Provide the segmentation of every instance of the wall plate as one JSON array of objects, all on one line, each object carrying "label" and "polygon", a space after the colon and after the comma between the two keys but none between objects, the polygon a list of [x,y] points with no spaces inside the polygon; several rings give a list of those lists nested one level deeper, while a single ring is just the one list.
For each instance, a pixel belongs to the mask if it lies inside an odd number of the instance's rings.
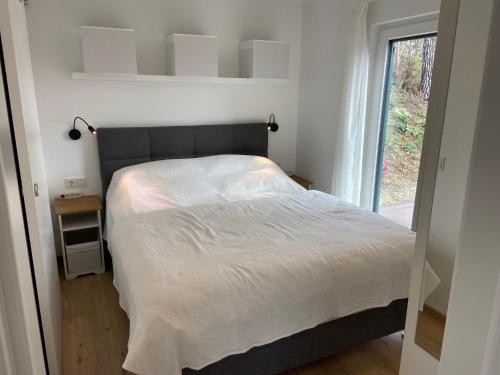
[{"label": "wall plate", "polygon": [[64,180],[64,184],[65,188],[69,189],[82,188],[86,186],[86,178],[84,177],[73,177],[69,178],[65,178]]}]

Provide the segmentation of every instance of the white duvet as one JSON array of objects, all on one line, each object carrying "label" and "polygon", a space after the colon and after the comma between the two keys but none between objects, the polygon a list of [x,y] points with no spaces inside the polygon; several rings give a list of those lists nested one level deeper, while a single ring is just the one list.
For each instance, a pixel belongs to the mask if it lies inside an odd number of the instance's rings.
[{"label": "white duvet", "polygon": [[115,173],[107,198],[108,241],[113,255],[115,284],[120,294],[120,303],[130,317],[129,349],[123,368],[138,374],[181,374],[182,368],[200,369],[231,354],[244,352],[255,346],[266,344],[327,321],[371,308],[385,306],[397,299],[408,297],[411,261],[415,236],[408,230],[370,212],[356,208],[330,195],[302,189],[285,175],[274,163],[264,158],[233,155],[196,159],[155,162],[126,168]]}]

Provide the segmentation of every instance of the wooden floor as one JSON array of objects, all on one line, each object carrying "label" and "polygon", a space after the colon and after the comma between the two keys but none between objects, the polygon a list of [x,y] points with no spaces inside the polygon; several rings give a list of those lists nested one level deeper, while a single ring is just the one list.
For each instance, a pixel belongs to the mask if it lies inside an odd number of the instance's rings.
[{"label": "wooden floor", "polygon": [[[129,325],[128,318],[118,304],[118,295],[112,284],[112,273],[107,272],[103,274],[86,276],[71,280],[62,279],[61,284],[63,303],[63,375],[101,375],[130,374],[120,368],[127,353],[127,345]],[[402,345],[402,339],[400,334],[396,334],[368,343],[346,352],[285,373],[285,375],[398,375]]]},{"label": "wooden floor", "polygon": [[436,359],[440,360],[442,346],[446,321],[444,316],[440,316],[431,310],[429,311],[424,308],[424,311],[419,311],[415,337],[415,341],[419,346],[430,354]]},{"label": "wooden floor", "polygon": [[102,274],[85,276],[72,280],[63,280],[61,284],[63,307],[63,375],[81,375],[128,374],[120,368],[126,356],[129,326],[129,322],[126,313],[118,306],[118,295],[112,284],[112,274],[108,272]]}]

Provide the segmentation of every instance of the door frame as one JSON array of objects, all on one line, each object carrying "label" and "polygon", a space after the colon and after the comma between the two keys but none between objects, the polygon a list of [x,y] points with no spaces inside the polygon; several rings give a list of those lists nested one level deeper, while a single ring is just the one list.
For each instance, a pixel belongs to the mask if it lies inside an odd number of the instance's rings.
[{"label": "door frame", "polygon": [[[500,363],[500,328],[498,324],[500,316],[500,254],[498,245],[500,238],[498,227],[500,220],[500,198],[497,191],[500,181],[500,149],[497,144],[500,137],[498,97],[500,93],[500,73],[498,69],[500,54],[498,43],[500,36],[500,0],[487,0],[479,6],[475,0],[461,0],[456,39],[455,53],[449,94],[448,111],[454,113],[446,116],[455,127],[472,122],[474,129],[474,139],[468,172],[467,186],[461,223],[460,237],[457,247],[439,373],[443,375],[468,374],[497,375]],[[470,43],[475,43],[472,50]]]},{"label": "door frame", "polygon": [[[41,324],[25,321],[28,330],[29,340],[35,342],[35,331],[40,338],[39,326],[42,328],[44,350],[33,345],[29,351],[35,370],[28,373],[57,375],[61,373],[62,331],[61,319],[62,313],[60,290],[49,201],[37,107],[29,44],[27,21],[24,2],[17,0],[0,0],[0,30],[2,34],[3,50],[5,61],[5,72],[7,77],[17,158],[19,166],[21,192],[17,191],[18,197],[22,198],[21,216],[25,212],[24,222],[6,223],[13,226],[12,230],[22,231],[24,236],[29,237],[34,274],[41,318]],[[48,369],[39,368],[38,357],[47,357]],[[23,283],[26,275],[16,268],[11,271],[18,274],[13,276],[22,279]],[[22,223],[27,223],[27,231]],[[25,350],[24,357],[28,356]]]},{"label": "door frame", "polygon": [[1,282],[0,285],[0,373],[7,375],[16,375],[14,364],[14,354],[12,349],[11,334],[7,318],[7,311],[4,300],[5,300]]},{"label": "door frame", "polygon": [[[1,76],[0,88],[4,94],[7,108],[8,126],[0,129],[0,213],[2,220],[0,227],[2,250],[0,256],[0,356],[4,362],[2,370],[10,374],[46,374],[46,361],[36,292],[25,219],[19,182],[19,171],[14,148],[12,114],[10,105],[8,85],[2,51],[2,44],[0,39],[0,58]],[[4,35],[0,29],[0,37],[3,41]]]},{"label": "door frame", "polygon": [[[430,33],[412,35],[388,40],[385,72],[383,82],[382,103],[380,111],[379,126],[379,130],[376,161],[375,174],[374,188],[373,192],[372,209],[373,212],[378,212],[381,186],[384,154],[384,149],[386,137],[388,115],[389,111],[392,79],[392,66],[391,62],[393,57],[393,47],[394,43],[428,37],[437,36],[437,32],[432,32]],[[417,200],[417,196],[415,196],[415,203]]]},{"label": "door frame", "polygon": [[500,275],[499,275],[496,288],[495,299],[493,306],[488,338],[486,343],[486,347],[481,375],[495,375],[494,371],[500,368]]}]

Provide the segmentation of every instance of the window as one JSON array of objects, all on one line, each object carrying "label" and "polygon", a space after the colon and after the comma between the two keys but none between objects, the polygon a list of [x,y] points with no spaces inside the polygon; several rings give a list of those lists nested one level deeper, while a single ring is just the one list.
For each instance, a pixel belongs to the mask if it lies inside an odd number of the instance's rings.
[{"label": "window", "polygon": [[429,96],[432,79],[432,72],[437,35],[434,33],[389,41],[381,116],[376,168],[373,205],[374,211],[400,224],[410,228],[412,223],[419,170],[427,113],[427,103]]}]

